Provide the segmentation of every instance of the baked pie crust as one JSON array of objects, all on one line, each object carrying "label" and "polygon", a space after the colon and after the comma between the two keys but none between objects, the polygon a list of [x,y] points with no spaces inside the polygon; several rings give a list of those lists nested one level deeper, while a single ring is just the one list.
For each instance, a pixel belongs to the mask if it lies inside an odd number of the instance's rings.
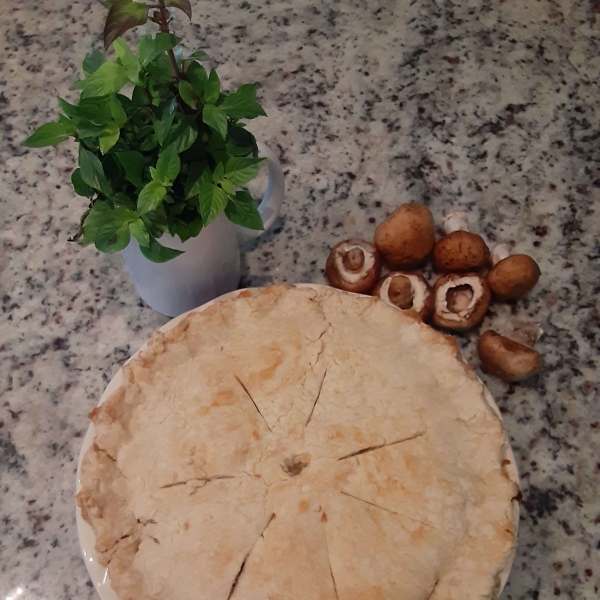
[{"label": "baked pie crust", "polygon": [[486,399],[487,391],[458,353],[455,341],[375,298],[347,294],[330,288],[308,289],[284,285],[250,291],[188,315],[173,330],[153,335],[146,349],[123,367],[123,385],[91,414],[96,436],[82,463],[78,505],[95,534],[99,562],[108,567],[112,585],[121,600],[461,600],[498,597],[500,577],[514,550],[516,535],[514,504],[518,493],[501,420]]}]

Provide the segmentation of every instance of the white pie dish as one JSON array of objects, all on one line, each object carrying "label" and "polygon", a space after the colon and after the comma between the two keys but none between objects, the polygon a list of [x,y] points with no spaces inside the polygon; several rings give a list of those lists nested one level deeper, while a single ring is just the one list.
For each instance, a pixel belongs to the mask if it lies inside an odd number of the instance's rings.
[{"label": "white pie dish", "polygon": [[[77,507],[76,514],[79,538],[82,553],[90,576],[102,600],[120,600],[112,588],[109,579],[107,569],[99,564],[95,548],[95,537],[91,526],[83,520],[80,509]],[[90,425],[83,442],[78,465],[77,492],[81,489],[80,472],[83,456],[91,445],[95,434],[93,425]],[[507,467],[509,478],[518,484],[518,475],[513,454],[507,439],[505,443],[504,454],[511,464]],[[121,385],[123,378],[122,372],[120,369],[107,387],[100,400],[100,405]],[[215,303],[234,297],[242,291],[238,290],[216,299],[194,310],[195,311],[203,311]],[[509,575],[513,557],[507,562],[501,575],[501,587],[504,587]],[[173,328],[185,315],[181,315],[162,327],[161,331],[167,331]],[[499,411],[492,397],[486,390],[486,400],[500,418]],[[515,512],[514,517],[515,529],[518,524],[518,503],[513,502]],[[316,289],[324,287],[310,284],[302,284],[298,287],[310,287]],[[145,345],[132,356],[136,356],[147,345]]]}]

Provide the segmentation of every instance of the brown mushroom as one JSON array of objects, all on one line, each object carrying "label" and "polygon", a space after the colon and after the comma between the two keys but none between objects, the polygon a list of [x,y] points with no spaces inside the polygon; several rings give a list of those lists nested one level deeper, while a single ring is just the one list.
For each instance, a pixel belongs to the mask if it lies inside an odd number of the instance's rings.
[{"label": "brown mushroom", "polygon": [[507,246],[503,244],[495,247],[492,253],[492,260],[493,266],[486,276],[487,282],[496,298],[500,300],[512,300],[520,297],[531,290],[536,284],[540,276],[540,270],[538,265],[529,255],[519,254],[510,255]]},{"label": "brown mushroom", "polygon": [[[540,354],[530,346],[500,334],[492,330],[487,330],[481,336],[478,343],[478,352],[481,364],[484,370],[505,381],[516,382],[524,380],[538,373],[543,363]],[[531,332],[526,332],[525,337],[529,343],[534,343],[537,336],[531,336]],[[513,333],[513,337],[518,337],[519,331]]]},{"label": "brown mushroom", "polygon": [[434,285],[433,289],[435,301],[433,316],[433,321],[437,326],[457,331],[466,331],[478,325],[482,320],[489,306],[491,295],[489,287],[483,278],[474,272],[464,274],[447,274],[438,279]]},{"label": "brown mushroom", "polygon": [[390,272],[379,281],[371,294],[378,297],[388,304],[396,307],[402,310],[409,311],[416,315],[422,320],[426,322],[429,320],[433,307],[433,295],[432,290],[426,279],[420,274],[414,273]]},{"label": "brown mushroom", "polygon": [[443,224],[446,235],[438,240],[433,247],[433,265],[436,271],[443,273],[454,273],[479,270],[488,262],[490,251],[482,237],[475,233],[469,232],[466,213],[450,213],[444,220]]},{"label": "brown mushroom", "polygon": [[365,294],[369,294],[377,283],[381,272],[381,261],[379,251],[370,243],[362,240],[350,239],[337,244],[331,251],[326,264],[326,276],[331,286],[350,292]]},{"label": "brown mushroom", "polygon": [[393,211],[390,216],[378,226],[375,232],[375,245],[383,255],[385,261],[391,269],[413,268],[423,263],[432,250],[435,240],[434,222],[430,211],[425,207],[412,203],[408,203],[400,206]]}]

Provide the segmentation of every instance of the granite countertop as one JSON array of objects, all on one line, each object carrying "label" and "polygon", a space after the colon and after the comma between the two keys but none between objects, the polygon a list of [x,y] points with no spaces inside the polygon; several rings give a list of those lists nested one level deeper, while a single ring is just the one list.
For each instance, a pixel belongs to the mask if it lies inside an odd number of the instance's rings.
[{"label": "granite countertop", "polygon": [[[260,81],[259,94],[270,117],[253,123],[254,132],[280,155],[289,188],[283,212],[274,229],[245,249],[242,284],[255,286],[278,282],[323,282],[323,266],[329,247],[347,236],[372,238],[375,226],[399,203],[416,200],[430,207],[438,223],[449,210],[461,208],[470,212],[472,226],[491,243],[506,242],[537,259],[543,274],[535,291],[515,306],[494,306],[482,327],[504,327],[509,319],[539,319],[546,333],[538,345],[546,364],[540,376],[522,385],[510,385],[483,375],[501,409],[521,470],[523,496],[518,551],[504,599],[597,598],[600,581],[600,410],[598,390],[600,263],[600,43],[600,5],[597,0],[313,0],[195,1],[193,25],[178,20],[177,31],[209,49],[227,86],[250,81]],[[84,53],[98,44],[105,10],[97,1],[25,0],[12,4],[0,27],[0,204],[2,216],[0,282],[3,314],[0,336],[0,598],[32,600],[85,599],[96,597],[78,548],[73,496],[78,452],[88,424],[87,415],[119,365],[167,320],[139,301],[118,257],[68,243],[85,203],[70,190],[69,177],[74,164],[74,146],[28,151],[19,144],[36,126],[57,116],[56,95],[69,95]],[[474,365],[475,332],[459,337],[466,358]]]}]

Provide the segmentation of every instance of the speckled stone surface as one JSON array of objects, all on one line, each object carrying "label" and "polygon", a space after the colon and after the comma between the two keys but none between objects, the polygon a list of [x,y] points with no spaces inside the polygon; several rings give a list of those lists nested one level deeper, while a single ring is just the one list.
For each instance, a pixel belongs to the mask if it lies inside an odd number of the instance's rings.
[{"label": "speckled stone surface", "polygon": [[[600,408],[598,390],[600,263],[600,5],[597,0],[441,0],[319,1],[220,0],[195,2],[193,26],[178,20],[177,31],[209,49],[227,86],[255,80],[269,117],[253,123],[253,130],[282,157],[288,189],[284,210],[275,228],[244,252],[243,284],[254,286],[278,282],[322,282],[327,249],[345,236],[372,238],[375,225],[400,202],[417,201],[430,206],[438,223],[445,212],[459,207],[470,211],[472,228],[483,233],[489,242],[503,241],[537,258],[543,273],[536,290],[516,306],[495,306],[483,325],[506,330],[511,318],[537,318],[547,332],[539,346],[546,362],[541,376],[523,385],[509,385],[483,375],[502,410],[521,469],[523,498],[518,552],[504,599],[597,598],[600,579]],[[0,31],[0,281],[3,316],[0,326],[0,599],[88,600],[95,596],[79,552],[74,514],[74,472],[88,414],[116,369],[165,319],[139,302],[118,257],[67,243],[85,203],[68,188],[75,148],[67,143],[56,150],[27,151],[18,145],[37,125],[57,116],[56,94],[67,95],[85,51],[98,44],[105,9],[94,1],[22,0],[4,11]],[[475,332],[459,338],[467,358],[474,364]]]}]

